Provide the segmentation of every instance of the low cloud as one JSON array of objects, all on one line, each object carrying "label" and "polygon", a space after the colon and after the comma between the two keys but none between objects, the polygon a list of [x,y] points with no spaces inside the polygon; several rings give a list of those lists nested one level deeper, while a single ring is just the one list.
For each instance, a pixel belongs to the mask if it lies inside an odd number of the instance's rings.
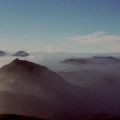
[{"label": "low cloud", "polygon": [[96,32],[91,34],[85,35],[83,35],[73,36],[69,38],[68,39],[72,42],[83,44],[91,44],[102,43],[109,42],[107,43],[112,43],[120,41],[120,35],[111,35],[104,32]]},{"label": "low cloud", "polygon": [[50,53],[57,52],[61,52],[63,50],[61,48],[53,45],[47,45],[44,49],[44,51]]},{"label": "low cloud", "polygon": [[101,52],[116,52],[120,51],[120,35],[109,34],[105,32],[103,32],[99,31],[101,32],[96,32],[86,35],[78,35],[70,37],[68,37],[66,42],[73,45],[77,45],[78,47],[78,44],[81,48],[81,46],[84,47],[85,50],[86,48],[92,51],[95,50]]}]

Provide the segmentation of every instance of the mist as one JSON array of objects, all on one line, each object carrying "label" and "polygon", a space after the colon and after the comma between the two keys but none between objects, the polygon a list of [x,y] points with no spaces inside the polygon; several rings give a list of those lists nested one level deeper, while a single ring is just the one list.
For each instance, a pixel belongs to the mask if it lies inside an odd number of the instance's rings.
[{"label": "mist", "polygon": [[[120,108],[120,73],[119,75],[120,67],[120,63],[110,64],[87,64],[83,65],[79,64],[80,65],[60,63],[64,60],[64,59],[80,57],[85,58],[89,58],[94,56],[95,55],[100,56],[96,54],[72,54],[74,53],[69,54],[65,54],[61,53],[57,54],[53,53],[31,53],[30,56],[26,57],[19,57],[19,59],[23,59],[37,63],[41,65],[47,66],[49,69],[56,72],[64,78],[67,82],[71,84],[79,90],[77,93],[73,94],[79,98],[76,104],[80,107],[81,107],[82,113],[81,111],[82,114],[93,113],[98,113],[111,114],[120,116],[119,114]],[[48,91],[42,92],[40,93],[44,87],[43,88],[36,84],[31,83],[33,82],[23,81],[21,79],[21,82],[18,81],[14,83],[11,78],[9,83],[5,84],[3,83],[6,81],[1,81],[4,82],[0,84],[0,91],[3,92],[5,91],[14,94],[18,94],[31,95],[40,98],[44,101],[55,103],[55,102],[59,103],[58,99],[55,100],[57,101],[52,101],[52,95],[51,97],[51,101],[49,98],[49,101],[47,100],[46,95]],[[0,65],[1,67],[6,64],[7,64],[16,58],[18,57],[9,56],[1,57],[0,58]],[[103,54],[101,55],[107,56],[109,55],[115,57],[119,59],[120,58],[120,54]],[[80,103],[78,102],[80,99]]]}]

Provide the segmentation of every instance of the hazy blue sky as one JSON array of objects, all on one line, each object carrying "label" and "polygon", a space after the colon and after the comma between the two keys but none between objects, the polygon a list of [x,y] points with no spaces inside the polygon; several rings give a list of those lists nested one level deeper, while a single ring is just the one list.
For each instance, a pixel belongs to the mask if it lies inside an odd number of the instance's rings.
[{"label": "hazy blue sky", "polygon": [[13,51],[21,49],[30,51],[59,52],[120,52],[120,0],[0,0],[0,49]]}]

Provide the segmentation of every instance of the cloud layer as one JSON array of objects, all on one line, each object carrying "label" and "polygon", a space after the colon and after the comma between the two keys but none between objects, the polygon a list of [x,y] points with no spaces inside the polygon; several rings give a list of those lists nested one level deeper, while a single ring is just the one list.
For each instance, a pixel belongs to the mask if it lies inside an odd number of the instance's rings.
[{"label": "cloud layer", "polygon": [[10,36],[8,39],[8,36],[1,36],[0,38],[2,41],[0,45],[0,48],[3,50],[9,50],[13,51],[22,50],[20,49],[35,52],[51,52],[49,53],[58,52],[75,52],[80,53],[78,52],[87,53],[96,53],[100,52],[104,53],[111,52],[120,52],[120,35],[113,34],[109,34],[105,32],[101,31],[100,31],[89,34],[84,35],[80,35],[66,36],[58,36],[54,38],[53,37],[47,38],[41,37],[41,36],[37,34],[32,34],[20,35]]},{"label": "cloud layer", "polygon": [[72,46],[76,46],[78,47],[79,45],[79,50],[86,51],[87,49],[89,53],[90,51],[93,52],[95,51],[100,52],[119,52],[120,50],[120,35],[108,34],[104,32],[99,31],[101,32],[96,32],[86,35],[78,35],[70,37],[68,37],[66,41],[67,41],[67,43],[74,45]]}]

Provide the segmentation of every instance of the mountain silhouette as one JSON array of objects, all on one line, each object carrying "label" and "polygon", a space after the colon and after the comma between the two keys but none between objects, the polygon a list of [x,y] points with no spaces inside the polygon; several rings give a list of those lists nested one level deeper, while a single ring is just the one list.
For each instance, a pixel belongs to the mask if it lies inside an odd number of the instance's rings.
[{"label": "mountain silhouette", "polygon": [[80,65],[78,64],[83,65],[89,64],[96,65],[107,64],[111,64],[120,63],[120,59],[114,57],[108,56],[95,56],[91,58],[69,58],[62,61],[61,63],[75,64]]},{"label": "mountain silhouette", "polygon": [[[8,64],[4,66],[0,69],[0,113],[3,114],[15,114],[27,116],[31,116],[39,118],[42,118],[46,120],[82,120],[81,117],[82,115],[90,112],[91,113],[101,113],[101,112],[105,113],[118,115],[119,113],[119,107],[115,109],[112,110],[112,105],[106,106],[104,106],[104,102],[98,101],[96,101],[97,97],[93,92],[92,90],[88,90],[75,85],[68,82],[62,77],[57,73],[49,69],[45,66],[44,66],[24,60],[15,59],[15,60]],[[94,120],[96,116],[92,116],[90,119],[89,116],[85,116],[83,120]]]},{"label": "mountain silhouette", "polygon": [[23,51],[19,51],[17,52],[12,56],[16,56],[25,57],[29,56],[29,54],[27,52]]},{"label": "mountain silhouette", "polygon": [[31,115],[35,117],[46,118],[52,119],[55,120],[59,118],[74,118],[74,116],[79,115],[80,107],[80,100],[81,98],[77,95],[80,94],[80,89],[76,86],[71,84],[66,81],[58,74],[48,69],[47,67],[23,60],[15,59],[15,60],[10,63],[10,64],[3,66],[0,70],[0,113],[14,114]]},{"label": "mountain silhouette", "polygon": [[5,56],[7,53],[1,50],[0,51],[0,56]]}]

